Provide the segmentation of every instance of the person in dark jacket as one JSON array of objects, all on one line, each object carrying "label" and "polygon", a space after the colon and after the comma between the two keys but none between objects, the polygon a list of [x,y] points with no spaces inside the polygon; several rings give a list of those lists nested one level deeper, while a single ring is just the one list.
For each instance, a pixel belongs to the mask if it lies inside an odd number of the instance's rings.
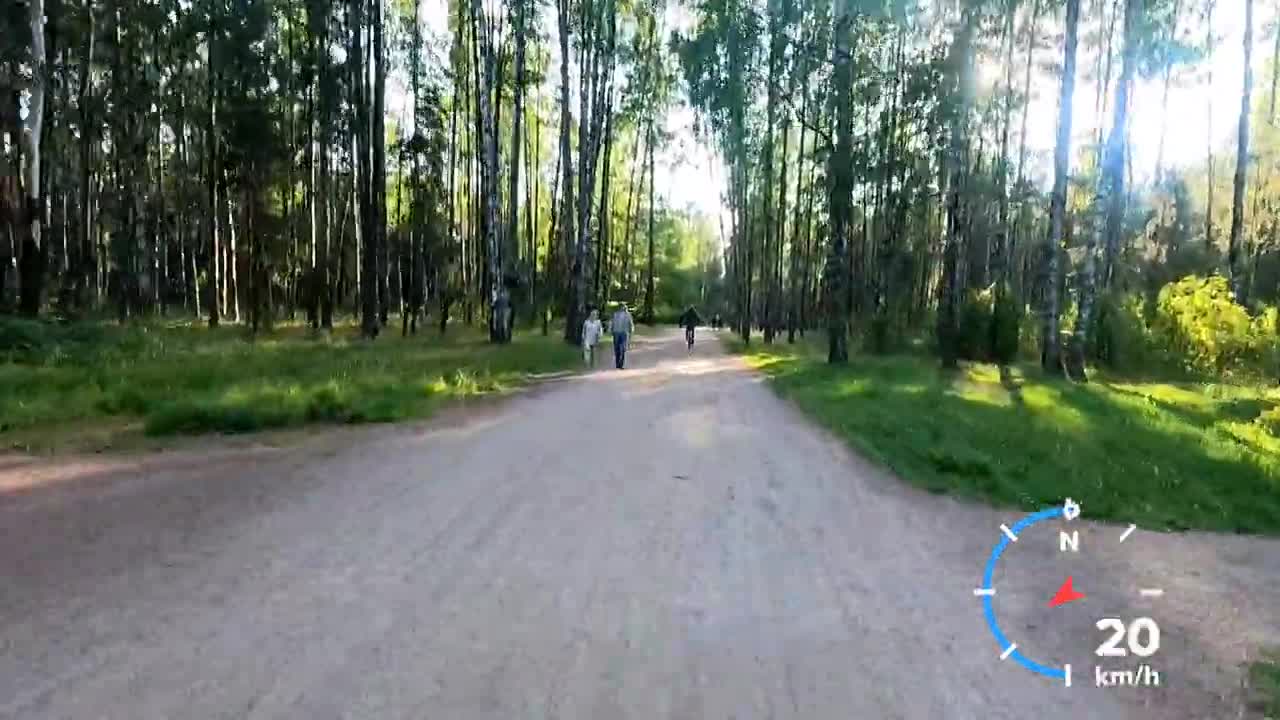
[{"label": "person in dark jacket", "polygon": [[694,343],[695,328],[703,322],[693,306],[689,306],[680,317],[679,321],[679,325],[685,329],[685,336],[688,347],[691,353]]}]

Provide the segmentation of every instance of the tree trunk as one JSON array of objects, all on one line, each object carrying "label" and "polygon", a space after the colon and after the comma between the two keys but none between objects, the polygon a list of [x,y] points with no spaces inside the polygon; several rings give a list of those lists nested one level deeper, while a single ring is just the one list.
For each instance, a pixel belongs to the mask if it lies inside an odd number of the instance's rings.
[{"label": "tree trunk", "polygon": [[1121,78],[1117,86],[1113,121],[1104,153],[1099,182],[1090,213],[1090,227],[1086,232],[1083,266],[1078,276],[1077,305],[1077,318],[1070,342],[1067,370],[1071,377],[1081,382],[1087,382],[1086,351],[1096,297],[1096,247],[1102,238],[1105,250],[1102,282],[1106,285],[1116,262],[1125,202],[1125,154],[1128,98],[1134,70],[1138,28],[1141,22],[1140,13],[1143,0],[1127,0],[1124,28],[1125,43]]},{"label": "tree trunk", "polygon": [[[1027,27],[1026,61],[1022,95],[1023,103],[1020,125],[1019,155],[1013,190],[1018,196],[1018,210],[1015,220],[1015,227],[1010,239],[1011,245],[1009,252],[1010,259],[1016,256],[1016,244],[1023,234],[1024,219],[1028,216],[1027,195],[1024,191],[1025,172],[1025,163],[1027,151],[1027,130],[1030,101],[1031,77],[1033,65],[1037,26],[1042,0],[1032,0],[1032,12]],[[1016,295],[1020,308],[1025,294],[1023,286],[1024,282],[1015,275],[1018,286]]]},{"label": "tree trunk", "polygon": [[611,152],[613,145],[613,114],[607,110],[608,114],[605,127],[600,203],[598,222],[598,234],[594,281],[593,301],[597,307],[603,308],[603,287],[608,266],[609,240],[612,220],[609,208],[611,165]]},{"label": "tree trunk", "polygon": [[[560,245],[563,257],[562,263],[571,262],[574,255],[573,247],[575,206],[573,192],[573,176],[570,134],[570,90],[569,86],[570,42],[569,0],[557,0],[557,13],[561,64],[560,71],[561,86],[560,91],[561,118],[560,127],[560,166],[563,174],[559,221]],[[564,331],[564,340],[575,345],[580,344],[580,322],[572,312],[573,302],[569,299],[574,291],[570,282],[568,289],[570,295],[566,297],[566,325]],[[572,266],[565,267],[572,275]]]},{"label": "tree trunk", "polygon": [[538,238],[539,196],[540,184],[537,171],[540,162],[541,134],[541,119],[540,115],[541,97],[540,92],[535,102],[532,138],[526,125],[525,142],[529,144],[526,155],[528,164],[526,175],[525,229],[529,268],[529,278],[527,300],[531,323],[535,321],[538,310]]},{"label": "tree trunk", "polygon": [[958,91],[958,100],[950,131],[950,138],[945,165],[950,175],[947,191],[947,224],[943,258],[943,275],[940,285],[937,334],[943,368],[956,368],[959,354],[958,330],[961,284],[959,263],[960,252],[968,222],[964,196],[968,172],[968,118],[973,96],[973,39],[976,11],[968,5],[963,10],[962,25],[952,50],[952,61],[955,65]]},{"label": "tree trunk", "polygon": [[1253,92],[1253,0],[1244,0],[1244,86],[1240,92],[1240,120],[1235,142],[1235,177],[1231,189],[1231,241],[1228,251],[1228,270],[1231,280],[1231,289],[1235,294],[1235,301],[1243,305],[1245,298],[1244,267],[1244,192],[1249,170],[1249,101]]},{"label": "tree trunk", "polygon": [[480,30],[477,39],[484,75],[482,85],[478,88],[479,108],[481,122],[483,155],[481,177],[481,193],[484,202],[482,224],[486,239],[490,341],[500,343],[507,342],[508,318],[509,307],[502,278],[498,198],[499,176],[496,120],[494,116],[495,62],[492,33],[488,20],[484,18],[481,0],[472,0],[472,25]]},{"label": "tree trunk", "polygon": [[88,307],[92,296],[88,294],[92,279],[96,276],[95,257],[92,239],[92,212],[93,146],[97,133],[89,106],[93,91],[91,68],[93,61],[96,36],[96,18],[92,3],[86,3],[85,11],[87,16],[87,38],[84,44],[79,79],[78,103],[80,119],[80,159],[79,252],[79,265],[77,276],[76,304],[80,307]]},{"label": "tree trunk", "polygon": [[374,10],[372,18],[373,32],[374,90],[372,101],[372,127],[370,138],[372,165],[368,182],[372,209],[369,225],[371,242],[374,250],[377,275],[378,312],[379,327],[385,327],[388,321],[389,305],[388,258],[386,196],[386,137],[385,132],[386,60],[384,46],[384,19],[383,0],[371,0]]},{"label": "tree trunk", "polygon": [[1054,159],[1054,183],[1051,197],[1049,230],[1044,247],[1045,271],[1042,329],[1042,344],[1041,365],[1049,374],[1060,374],[1062,366],[1060,356],[1059,324],[1060,316],[1059,287],[1067,188],[1070,180],[1070,147],[1080,0],[1067,0],[1066,31],[1063,66],[1060,84],[1058,120]]},{"label": "tree trunk", "polygon": [[19,249],[19,311],[30,318],[38,315],[41,306],[47,249],[42,237],[43,227],[41,152],[45,114],[45,98],[48,85],[44,20],[44,0],[28,0],[28,23],[31,35],[31,51],[29,59],[32,75],[26,115],[19,140],[25,160],[23,183],[23,207],[19,210],[21,230],[18,234]]},{"label": "tree trunk", "polygon": [[1244,65],[1238,129],[1236,164],[1233,185],[1232,220],[1228,258],[1228,265],[1231,284],[1237,302],[1244,304],[1246,290],[1243,257],[1244,200],[1247,178],[1249,137],[1249,119],[1253,78],[1252,70],[1253,0],[1245,0],[1245,24],[1243,36],[1243,49]]},{"label": "tree trunk", "polygon": [[366,92],[368,69],[363,41],[365,0],[351,0],[351,51],[348,59],[351,64],[351,105],[352,109],[351,130],[353,138],[353,186],[358,270],[357,277],[360,297],[362,337],[374,339],[379,332],[378,278],[377,246],[373,231],[373,213],[371,187],[372,161],[369,111]]},{"label": "tree trunk", "polygon": [[1113,122],[1104,159],[1104,173],[1108,167],[1111,174],[1106,206],[1105,249],[1102,286],[1107,289],[1112,286],[1119,258],[1124,216],[1127,205],[1126,176],[1128,149],[1128,112],[1137,60],[1137,54],[1143,22],[1142,13],[1144,0],[1127,0],[1124,27],[1124,44],[1121,75],[1116,91]]},{"label": "tree trunk", "polygon": [[206,152],[208,159],[206,183],[207,197],[206,218],[210,271],[207,283],[209,297],[208,322],[210,328],[218,327],[220,320],[220,312],[222,305],[222,275],[221,250],[219,234],[220,199],[218,194],[220,169],[218,153],[219,143],[217,136],[217,96],[215,88],[215,76],[211,63],[209,73],[208,116],[206,139]]},{"label": "tree trunk", "polygon": [[530,0],[515,0],[515,27],[514,31],[515,49],[515,85],[513,95],[513,107],[511,137],[511,157],[507,180],[508,184],[507,198],[510,205],[507,226],[505,255],[515,258],[518,245],[518,221],[519,211],[518,192],[520,172],[520,151],[522,143],[521,135],[524,110],[523,105],[526,80],[526,20],[527,10]]},{"label": "tree trunk", "polygon": [[764,304],[762,320],[764,344],[772,344],[775,332],[773,321],[775,291],[772,272],[776,221],[773,208],[774,166],[774,136],[779,92],[777,78],[782,48],[778,0],[770,0],[766,3],[768,19],[769,49],[766,84],[766,116],[762,163],[763,181],[762,206],[763,222],[762,243],[764,295]]},{"label": "tree trunk", "polygon": [[652,324],[655,318],[654,309],[655,291],[655,159],[653,117],[649,121],[648,140],[647,144],[649,157],[648,232],[647,272],[643,318],[644,322]]},{"label": "tree trunk", "polygon": [[847,293],[845,288],[848,238],[853,219],[853,124],[852,83],[854,68],[852,37],[854,19],[848,2],[841,2],[839,14],[835,21],[832,63],[834,95],[836,102],[836,138],[834,152],[827,163],[830,224],[830,246],[823,274],[825,303],[825,315],[828,337],[828,363],[835,364],[848,362],[847,330],[848,310],[846,306]]},{"label": "tree trunk", "polygon": [[[620,286],[625,291],[628,286],[628,280],[630,249],[632,241],[632,233],[636,220],[633,213],[637,191],[637,172],[641,173],[640,183],[643,184],[643,169],[646,156],[641,153],[643,141],[638,131],[635,136],[631,161],[630,165],[631,169],[629,182],[627,186],[627,203],[623,218],[624,223],[621,247],[623,261],[620,268]],[[606,286],[606,302],[608,298],[608,286]]]},{"label": "tree trunk", "polygon": [[1214,189],[1216,177],[1213,126],[1213,90],[1214,84],[1213,73],[1214,51],[1216,43],[1213,28],[1213,13],[1216,0],[1208,0],[1206,15],[1206,54],[1205,63],[1208,71],[1204,97],[1206,106],[1207,124],[1206,141],[1207,155],[1207,170],[1205,224],[1205,245],[1207,250],[1212,250],[1214,246],[1213,233],[1213,221]]},{"label": "tree trunk", "polygon": [[999,156],[997,166],[998,212],[998,231],[994,250],[991,254],[992,279],[1000,293],[1004,293],[1011,235],[1008,182],[1009,170],[1009,137],[1012,118],[1013,88],[1013,55],[1015,42],[1014,23],[1016,0],[1006,0],[1006,15],[1003,33],[1005,46],[1004,65],[1004,100],[1000,125]]},{"label": "tree trunk", "polygon": [[802,254],[801,235],[802,225],[801,221],[802,203],[801,195],[805,173],[804,157],[808,126],[809,88],[808,55],[801,62],[799,77],[792,81],[793,92],[798,84],[803,87],[800,111],[798,117],[798,122],[801,128],[796,155],[796,194],[794,209],[791,242],[789,279],[791,283],[791,291],[788,297],[787,328],[789,345],[794,343],[798,327],[802,322],[802,300],[805,288],[801,281],[801,262]]}]

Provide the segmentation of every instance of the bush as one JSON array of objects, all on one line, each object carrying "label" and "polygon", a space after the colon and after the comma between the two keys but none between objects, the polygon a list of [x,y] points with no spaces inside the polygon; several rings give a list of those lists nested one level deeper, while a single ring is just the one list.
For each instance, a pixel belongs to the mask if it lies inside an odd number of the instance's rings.
[{"label": "bush", "polygon": [[990,288],[982,290],[971,290],[967,293],[960,312],[957,346],[958,356],[964,359],[975,361],[985,361],[990,359],[993,309],[993,294]]},{"label": "bush", "polygon": [[1267,432],[1276,437],[1280,437],[1280,405],[1265,411],[1259,414],[1254,421],[1255,424],[1261,427]]},{"label": "bush", "polygon": [[1274,377],[1280,370],[1280,314],[1275,307],[1264,307],[1260,313],[1253,318],[1250,331],[1250,360],[1262,374]]},{"label": "bush", "polygon": [[1013,361],[1018,353],[1023,316],[1010,292],[996,290],[994,286],[981,290],[969,290],[960,311],[957,349],[959,356],[966,360],[1006,364]]},{"label": "bush", "polygon": [[1133,294],[1108,293],[1099,299],[1097,319],[1093,329],[1092,343],[1097,360],[1113,368],[1130,368],[1149,367],[1156,358],[1152,345],[1151,335],[1146,318],[1146,304],[1142,296]]},{"label": "bush", "polygon": [[1194,372],[1220,374],[1229,369],[1240,367],[1250,359],[1251,350],[1256,350],[1258,339],[1251,337],[1254,326],[1245,309],[1235,302],[1226,279],[1219,276],[1204,278],[1190,276],[1162,288],[1158,297],[1152,335],[1157,345],[1170,356],[1178,359],[1185,368]]},{"label": "bush", "polygon": [[1025,361],[1039,363],[1042,351],[1041,339],[1043,330],[1042,326],[1043,316],[1038,312],[1028,310],[1019,313],[1018,353],[1020,358]]},{"label": "bush", "polygon": [[996,363],[1007,364],[1016,359],[1019,348],[1022,313],[1011,293],[1005,288],[997,292],[993,305],[990,329],[990,356]]}]

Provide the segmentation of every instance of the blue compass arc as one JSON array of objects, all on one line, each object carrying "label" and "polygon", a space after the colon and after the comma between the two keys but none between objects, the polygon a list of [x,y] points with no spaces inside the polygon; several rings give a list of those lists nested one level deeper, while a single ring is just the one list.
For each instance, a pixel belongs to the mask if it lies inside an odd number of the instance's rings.
[{"label": "blue compass arc", "polygon": [[1006,531],[994,549],[986,565],[981,588],[984,613],[989,629],[995,637],[1002,652],[1001,659],[1010,659],[1029,670],[1054,679],[1067,680],[1069,671],[1065,668],[1047,666],[1030,659],[1021,653],[1015,644],[1009,641],[998,625],[993,606],[994,589],[992,583],[995,567],[1001,555],[1020,533],[1036,523],[1046,520],[1065,517],[1065,507],[1053,507],[1044,509],[1023,518]]}]

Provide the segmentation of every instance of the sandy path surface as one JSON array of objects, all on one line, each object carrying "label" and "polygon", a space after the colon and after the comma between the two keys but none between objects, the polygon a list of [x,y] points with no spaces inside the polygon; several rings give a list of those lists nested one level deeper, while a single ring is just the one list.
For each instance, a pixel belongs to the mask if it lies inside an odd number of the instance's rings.
[{"label": "sandy path surface", "polygon": [[[1045,663],[1073,663],[1076,681],[1071,689],[1000,660],[973,593],[1002,523],[1019,515],[928,495],[906,487],[817,430],[707,338],[690,358],[673,331],[638,341],[628,371],[601,370],[431,427],[384,428],[343,441],[340,433],[291,449],[99,468],[88,461],[46,468],[35,485],[14,477],[33,470],[0,465],[0,718],[590,718],[595,719],[728,718],[1235,718],[1242,712],[1240,663],[1264,645],[1280,645],[1280,543],[1268,540],[1138,531],[1120,545],[1122,527],[1081,522],[1081,553],[1060,554],[1056,528],[1038,525],[1005,554],[996,576],[999,622],[1024,653]],[[1093,649],[1105,638],[1092,624],[1102,615],[1154,617],[1162,631],[1162,649],[1146,662],[1163,675],[1160,689],[1094,688]],[[1050,611],[1045,602],[1068,573],[1087,599]],[[1162,587],[1162,598],[1139,598],[1139,587]],[[57,483],[59,466],[76,477]]]}]

